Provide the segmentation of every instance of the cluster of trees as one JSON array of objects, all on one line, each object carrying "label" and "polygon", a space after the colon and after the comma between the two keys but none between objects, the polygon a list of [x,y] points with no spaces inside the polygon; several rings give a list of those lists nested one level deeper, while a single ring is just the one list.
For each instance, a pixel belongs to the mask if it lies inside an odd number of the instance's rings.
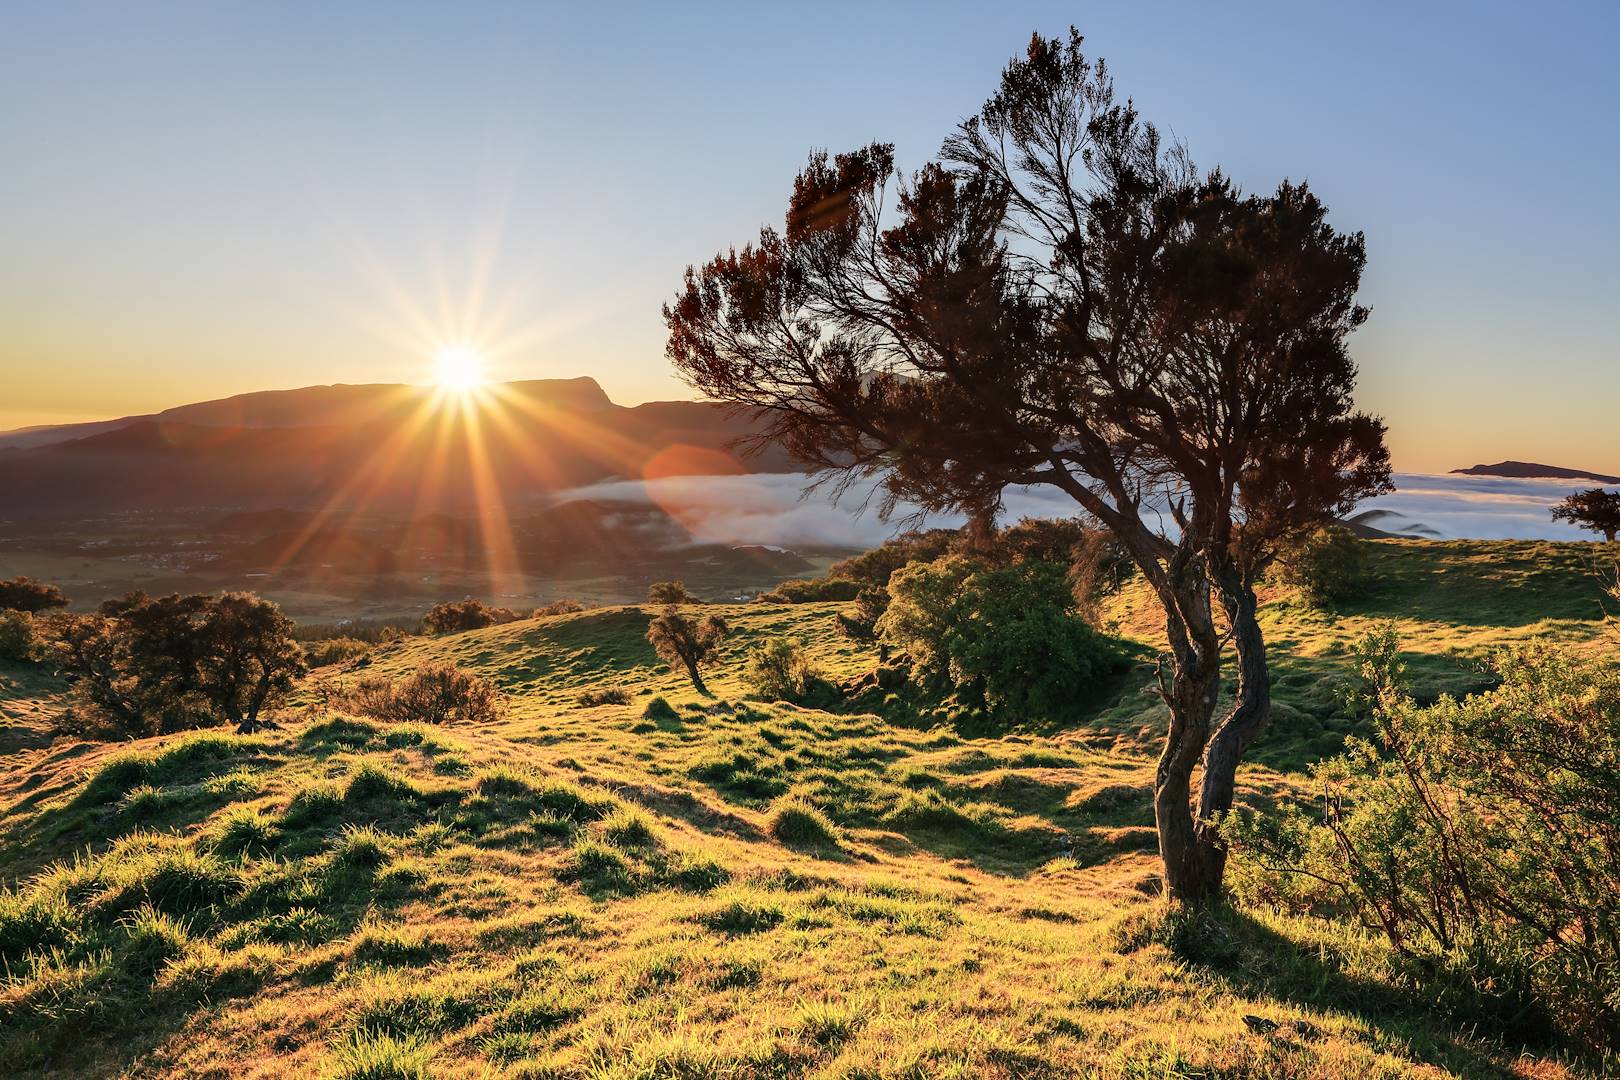
[{"label": "cluster of trees", "polygon": [[[1270,682],[1254,587],[1284,542],[1389,486],[1383,424],[1353,406],[1356,371],[1345,343],[1368,314],[1355,300],[1365,259],[1362,236],[1337,232],[1308,186],[1284,182],[1269,194],[1245,195],[1221,171],[1203,171],[1114,93],[1113,79],[1072,30],[1066,39],[1035,36],[982,109],[946,139],[939,158],[907,177],[896,169],[891,145],[877,144],[834,156],[816,152],[793,184],[784,230],[763,229],[757,242],[692,268],[665,313],[671,362],[703,394],[761,412],[769,438],[826,473],[876,478],[890,499],[993,521],[1009,485],[1056,487],[1114,536],[1160,601],[1169,645],[1158,681],[1170,722],[1156,777],[1155,812],[1169,896],[1199,906],[1220,898],[1227,851],[1214,824],[1233,804],[1235,767],[1270,718]],[[1231,708],[1217,718],[1226,645],[1238,656]]]},{"label": "cluster of trees", "polygon": [[1595,1048],[1620,1049],[1620,720],[1620,675],[1612,666],[1540,648],[1510,652],[1497,659],[1498,690],[1421,708],[1403,692],[1396,634],[1389,628],[1370,637],[1358,651],[1375,727],[1373,740],[1352,740],[1347,754],[1316,767],[1323,797],[1318,811],[1238,812],[1221,829],[1238,851],[1238,890],[1253,901],[1328,914],[1349,914],[1384,935],[1397,953],[1466,973],[1501,1001],[1505,1017],[1536,1015]]},{"label": "cluster of trees", "polygon": [[509,608],[490,606],[475,598],[468,598],[463,600],[442,602],[431,607],[423,619],[423,629],[430,634],[441,634],[461,632],[514,621],[521,617],[519,613]]},{"label": "cluster of trees", "polygon": [[65,613],[54,616],[41,636],[48,655],[72,679],[79,704],[91,726],[109,727],[130,736],[164,733],[225,721],[245,733],[261,728],[265,711],[278,702],[307,667],[304,651],[292,636],[293,623],[273,603],[248,592],[151,597],[136,592],[102,604],[96,613]]}]

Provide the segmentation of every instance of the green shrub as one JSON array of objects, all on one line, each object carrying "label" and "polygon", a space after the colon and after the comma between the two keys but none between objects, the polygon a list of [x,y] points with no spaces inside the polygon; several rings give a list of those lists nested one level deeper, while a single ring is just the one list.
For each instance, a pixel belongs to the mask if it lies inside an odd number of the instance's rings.
[{"label": "green shrub", "polygon": [[34,659],[38,644],[33,623],[33,616],[28,612],[0,608],[0,659],[18,662],[26,662]]},{"label": "green shrub", "polygon": [[1365,544],[1348,529],[1336,524],[1318,528],[1294,540],[1278,557],[1278,575],[1285,583],[1295,586],[1311,604],[1322,606],[1359,599],[1369,591],[1371,579],[1367,564]]},{"label": "green shrub", "polygon": [[448,723],[485,723],[498,719],[502,713],[500,695],[492,683],[449,662],[442,663],[426,662],[405,678],[396,682],[381,678],[363,679],[353,686],[333,688],[329,693],[335,705],[363,715],[393,723],[418,723],[438,725]]},{"label": "green shrub", "polygon": [[750,651],[743,675],[744,680],[758,696],[769,701],[802,702],[821,676],[801,641],[793,638],[769,637],[758,642]]},{"label": "green shrub", "polygon": [[628,691],[620,688],[591,690],[581,693],[578,699],[578,704],[582,707],[592,707],[604,705],[621,705],[630,704],[631,696]]},{"label": "green shrub", "polygon": [[661,606],[699,604],[704,602],[691,592],[683,581],[665,581],[653,583],[648,589],[648,603]]},{"label": "green shrub", "polygon": [[349,662],[367,656],[371,653],[373,645],[360,639],[345,636],[324,639],[305,643],[304,647],[309,666],[314,668]]},{"label": "green shrub", "polygon": [[994,565],[963,555],[950,555],[933,562],[914,564],[894,573],[889,584],[891,604],[876,626],[881,639],[909,653],[918,682],[950,691],[970,710],[982,708],[995,720],[1039,720],[1062,716],[1096,693],[1100,684],[1123,664],[1119,647],[1080,619],[1065,568],[1052,562],[1028,561]]},{"label": "green shrub", "polygon": [[1353,914],[1364,924],[1382,928],[1397,952],[1435,968],[1465,975],[1500,1010],[1493,1025],[1523,1024],[1535,1012],[1590,1048],[1620,1049],[1620,846],[1616,845],[1616,806],[1620,806],[1620,671],[1543,647],[1514,649],[1496,658],[1499,689],[1420,708],[1403,693],[1395,633],[1389,628],[1370,637],[1359,650],[1378,737],[1372,742],[1353,740],[1348,754],[1316,767],[1322,810],[1236,813],[1221,826],[1233,849],[1232,886],[1246,899],[1330,915]]}]

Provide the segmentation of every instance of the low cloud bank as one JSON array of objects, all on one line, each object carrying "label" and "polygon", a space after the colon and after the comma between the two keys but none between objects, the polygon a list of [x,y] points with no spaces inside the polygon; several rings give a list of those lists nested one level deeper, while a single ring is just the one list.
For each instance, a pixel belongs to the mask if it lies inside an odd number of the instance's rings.
[{"label": "low cloud bank", "polygon": [[[573,489],[560,495],[560,501],[583,499],[652,504],[673,516],[700,542],[801,548],[810,546],[871,547],[917,523],[917,507],[901,504],[887,522],[878,515],[880,500],[871,481],[862,481],[835,499],[832,484],[806,493],[810,478],[802,474],[755,474],[738,476],[677,476],[648,481],[615,481]],[[1379,510],[1394,516],[1369,523],[1393,532],[1420,526],[1443,538],[1510,539],[1589,539],[1591,535],[1550,518],[1549,509],[1572,491],[1591,486],[1559,480],[1533,480],[1422,474],[1395,474],[1396,492],[1363,503],[1356,511]],[[1078,509],[1069,497],[1051,488],[1013,489],[1007,493],[1005,519],[1074,517]],[[927,527],[957,527],[966,521],[961,515],[933,514],[920,523]]]},{"label": "low cloud bank", "polygon": [[[1594,535],[1569,524],[1551,520],[1550,509],[1571,492],[1597,486],[1595,481],[1497,478],[1443,474],[1395,474],[1396,492],[1366,501],[1357,510],[1384,510],[1400,515],[1402,519],[1427,526],[1444,538],[1590,540]],[[1383,525],[1377,526],[1397,530],[1398,523]]]}]

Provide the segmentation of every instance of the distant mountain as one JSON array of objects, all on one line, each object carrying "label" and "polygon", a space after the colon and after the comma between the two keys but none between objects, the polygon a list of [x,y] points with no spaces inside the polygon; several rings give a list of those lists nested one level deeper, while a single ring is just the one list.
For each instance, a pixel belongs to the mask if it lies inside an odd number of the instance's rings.
[{"label": "distant mountain", "polygon": [[1520,461],[1504,461],[1491,465],[1479,464],[1469,468],[1452,470],[1452,474],[1523,479],[1545,478],[1550,479],[1589,480],[1607,484],[1620,483],[1620,476],[1608,475],[1588,470],[1580,470]]},{"label": "distant mountain", "polygon": [[657,476],[794,471],[796,464],[774,447],[748,456],[729,447],[760,429],[757,419],[710,402],[668,401],[625,407],[613,403],[592,378],[500,383],[470,406],[426,388],[398,385],[339,385],[254,393],[109,421],[0,433],[0,517],[19,518],[75,514],[204,508],[226,511],[303,511],[342,507],[429,514],[460,513],[493,501],[510,508],[543,501],[561,490],[608,480]]}]

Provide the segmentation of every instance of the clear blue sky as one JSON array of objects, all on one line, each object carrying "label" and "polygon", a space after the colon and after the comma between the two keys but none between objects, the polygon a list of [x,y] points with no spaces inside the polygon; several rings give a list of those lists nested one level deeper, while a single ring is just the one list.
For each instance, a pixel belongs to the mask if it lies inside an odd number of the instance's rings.
[{"label": "clear blue sky", "polygon": [[1338,227],[1366,231],[1371,262],[1363,291],[1375,314],[1356,342],[1366,404],[1389,418],[1398,468],[1431,470],[1514,456],[1620,472],[1620,4],[1026,3],[706,5],[21,2],[7,6],[0,36],[0,352],[0,427],[122,414],[239,391],[337,381],[421,381],[435,341],[474,336],[498,347],[496,377],[593,375],[620,401],[686,395],[666,372],[659,308],[686,266],[779,221],[793,174],[809,149],[891,139],[907,165],[921,164],[956,120],[974,111],[1028,35],[1078,25],[1146,114],[1253,189],[1305,177],[1328,202]]}]

